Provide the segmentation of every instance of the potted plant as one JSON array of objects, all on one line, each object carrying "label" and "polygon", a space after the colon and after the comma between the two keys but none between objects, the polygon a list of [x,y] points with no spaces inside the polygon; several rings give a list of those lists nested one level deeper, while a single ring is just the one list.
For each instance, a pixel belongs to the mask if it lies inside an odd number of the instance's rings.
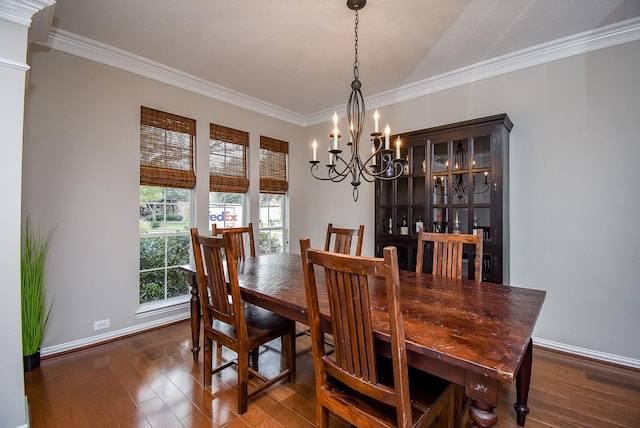
[{"label": "potted plant", "polygon": [[53,230],[45,232],[33,225],[28,216],[22,230],[21,249],[21,291],[22,335],[24,371],[28,371],[38,368],[40,364],[40,348],[46,329],[53,303],[46,304],[46,292],[45,275],[47,254],[53,234]]}]

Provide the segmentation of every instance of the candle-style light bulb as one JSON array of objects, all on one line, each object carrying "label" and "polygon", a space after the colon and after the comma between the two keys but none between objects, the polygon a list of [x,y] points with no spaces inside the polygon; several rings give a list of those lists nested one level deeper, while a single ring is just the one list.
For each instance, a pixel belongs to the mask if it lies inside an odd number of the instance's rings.
[{"label": "candle-style light bulb", "polygon": [[372,146],[372,161],[371,165],[374,166],[376,166],[376,160],[375,151],[375,147]]},{"label": "candle-style light bulb", "polygon": [[379,131],[379,117],[380,117],[378,112],[377,109],[376,109],[374,113],[374,121],[375,127],[374,132],[378,133]]},{"label": "candle-style light bulb", "polygon": [[317,159],[317,142],[314,138],[312,145],[313,151],[313,161],[316,161]]},{"label": "candle-style light bulb", "polygon": [[337,125],[338,123],[338,117],[336,112],[334,112],[333,119],[334,126],[333,133],[334,146],[333,149],[337,151],[338,143],[338,133],[339,133]]},{"label": "candle-style light bulb", "polygon": [[400,159],[401,153],[400,154],[401,142],[400,137],[398,137],[396,141],[396,159]]},{"label": "candle-style light bulb", "polygon": [[388,124],[387,124],[384,131],[385,131],[385,150],[389,150],[390,148],[389,135],[390,137],[390,129]]}]

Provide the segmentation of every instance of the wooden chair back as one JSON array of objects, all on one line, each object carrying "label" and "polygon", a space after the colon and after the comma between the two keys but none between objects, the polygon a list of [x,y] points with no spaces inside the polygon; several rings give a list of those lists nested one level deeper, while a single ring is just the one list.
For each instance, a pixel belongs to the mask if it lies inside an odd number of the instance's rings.
[{"label": "wooden chair back", "polygon": [[[241,340],[246,334],[242,301],[239,286],[237,280],[237,259],[234,251],[236,246],[234,233],[221,236],[211,236],[199,235],[196,228],[192,228],[191,232],[198,286],[200,295],[202,313],[205,324],[211,324],[215,319],[238,329],[238,339]],[[226,278],[224,264],[225,252],[227,256],[227,268],[229,278]]]},{"label": "wooden chair back", "polygon": [[[329,223],[327,229],[324,251],[332,251],[336,253],[351,254],[352,244],[352,237],[357,236],[355,251],[355,255],[360,256],[362,251],[362,247],[364,231],[364,225],[360,225],[358,229],[339,228],[333,227],[332,223]],[[333,250],[330,249],[332,239],[333,237]]]},{"label": "wooden chair back", "polygon": [[[238,277],[237,266],[239,258],[235,252],[244,232],[239,230],[226,231],[220,236],[211,236],[199,235],[196,228],[191,228],[191,234],[202,313],[205,347],[204,370],[204,388],[210,387],[213,375],[231,365],[237,364],[238,414],[246,413],[249,398],[259,393],[283,379],[288,378],[291,383],[295,381],[295,322],[280,316],[256,305],[243,305]],[[279,337],[282,341],[282,353],[286,359],[286,367],[277,374],[269,377],[258,371],[259,347]],[[212,368],[213,358],[213,342],[237,353],[237,359],[224,362],[216,368]],[[256,376],[261,382],[249,391],[249,374]],[[250,358],[253,366],[248,366]]]},{"label": "wooden chair back", "polygon": [[[212,229],[212,235],[215,236],[221,235],[225,232],[239,232],[239,234],[233,234],[232,237],[236,258],[244,261],[246,249],[248,249],[251,257],[256,257],[256,250],[252,223],[250,223],[246,226],[242,227],[226,228],[218,228],[214,222]],[[248,246],[245,245],[244,235],[246,235],[248,239]]]},{"label": "wooden chair back", "polygon": [[[327,380],[333,378],[359,393],[396,408],[398,426],[411,426],[411,412],[404,330],[399,303],[399,276],[396,247],[384,248],[384,258],[373,258],[344,255],[310,248],[309,238],[300,241],[311,333],[318,406],[318,426],[326,426],[329,410],[345,418],[352,424],[358,426],[371,426],[371,416],[351,405],[325,397]],[[393,387],[380,384],[377,370],[373,331],[369,297],[368,276],[383,276],[386,281],[389,311],[393,373]],[[325,353],[318,298],[318,292],[313,265],[323,267],[326,275],[326,288],[330,309],[331,324],[335,351],[330,354]]]},{"label": "wooden chair back", "polygon": [[423,263],[425,248],[425,242],[433,242],[433,262],[432,275],[441,276],[452,278],[462,278],[462,264],[463,248],[464,244],[475,245],[474,260],[474,280],[481,283],[482,277],[483,235],[482,229],[478,229],[476,235],[466,234],[449,234],[425,232],[420,228],[418,235],[418,242],[416,266],[416,273],[423,273]]}]

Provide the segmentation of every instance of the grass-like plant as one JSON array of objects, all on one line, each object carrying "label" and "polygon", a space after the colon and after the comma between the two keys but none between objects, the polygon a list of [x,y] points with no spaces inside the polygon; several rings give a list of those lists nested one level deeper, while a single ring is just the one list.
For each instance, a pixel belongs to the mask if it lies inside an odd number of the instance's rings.
[{"label": "grass-like plant", "polygon": [[45,272],[47,255],[53,234],[52,229],[47,232],[43,232],[40,227],[34,226],[28,216],[23,227],[21,241],[21,295],[22,317],[22,334],[23,352],[24,356],[34,354],[39,350],[43,340],[53,303],[47,305],[46,296]]}]

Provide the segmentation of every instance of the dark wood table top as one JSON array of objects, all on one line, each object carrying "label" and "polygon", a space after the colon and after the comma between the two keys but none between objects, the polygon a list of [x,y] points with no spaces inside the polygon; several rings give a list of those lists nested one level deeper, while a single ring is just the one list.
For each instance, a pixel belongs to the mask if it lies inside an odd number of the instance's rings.
[{"label": "dark wood table top", "polygon": [[[469,371],[503,382],[513,382],[529,345],[533,329],[545,298],[545,291],[464,280],[454,280],[400,270],[401,304],[410,364],[464,385]],[[282,253],[249,258],[238,265],[239,279],[244,298],[302,323],[308,324],[301,255]],[[370,285],[375,333],[381,343],[388,343],[389,328],[385,286],[383,280],[374,280]],[[328,313],[326,294],[319,296],[321,312]],[[324,273],[316,272],[317,281],[323,281]]]}]

